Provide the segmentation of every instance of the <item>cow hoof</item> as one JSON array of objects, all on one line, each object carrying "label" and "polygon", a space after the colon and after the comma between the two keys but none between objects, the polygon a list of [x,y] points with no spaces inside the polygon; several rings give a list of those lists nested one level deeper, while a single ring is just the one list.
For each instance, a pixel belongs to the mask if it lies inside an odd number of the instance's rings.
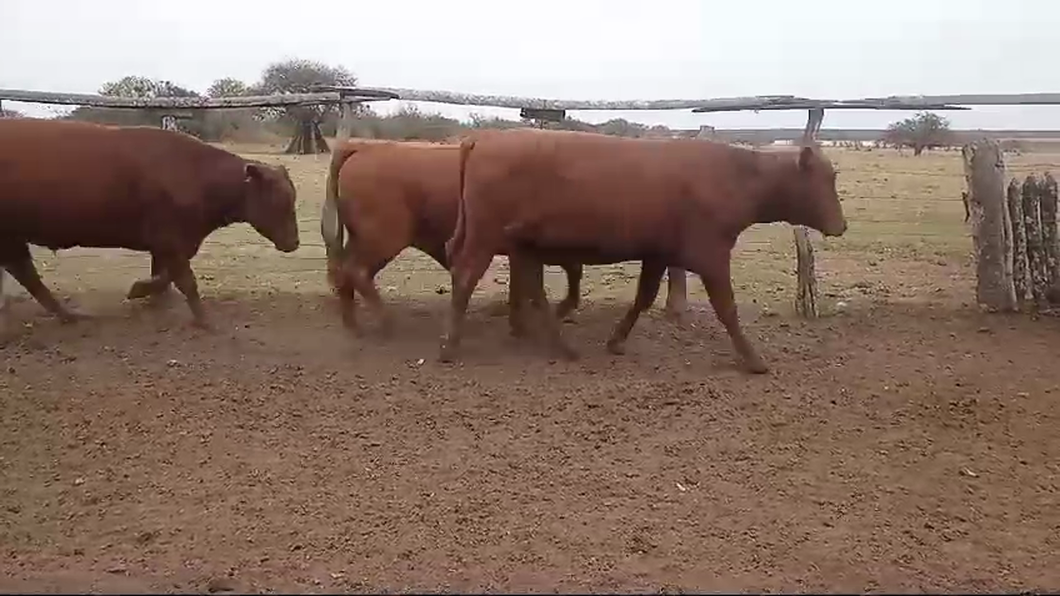
[{"label": "cow hoof", "polygon": [[76,311],[68,310],[64,310],[57,315],[61,323],[65,325],[73,324],[81,321],[90,319],[91,317],[87,314]]},{"label": "cow hoof", "polygon": [[389,339],[393,338],[394,334],[394,324],[388,320],[385,320],[379,325],[377,333],[379,338],[384,339]]},{"label": "cow hoof", "polygon": [[145,298],[151,295],[152,293],[148,282],[142,281],[137,281],[132,284],[127,294],[126,299],[131,300],[135,300]]},{"label": "cow hoof", "polygon": [[355,335],[359,335],[361,333],[355,317],[351,312],[343,310],[342,315],[342,323],[345,328]]},{"label": "cow hoof", "polygon": [[664,318],[668,321],[675,324],[679,324],[683,323],[685,313],[684,309],[676,310],[678,309],[666,309],[664,312]]},{"label": "cow hoof", "polygon": [[455,349],[449,340],[443,340],[440,347],[438,357],[438,361],[444,363],[451,363],[455,362]]},{"label": "cow hoof", "polygon": [[607,349],[611,354],[616,355],[624,355],[626,352],[625,347],[625,343],[621,341],[607,341]]},{"label": "cow hoof", "polygon": [[746,366],[748,372],[758,375],[759,374],[765,374],[769,372],[768,366],[760,359],[756,359],[747,361]]},{"label": "cow hoof", "polygon": [[214,331],[212,324],[206,320],[197,318],[192,320],[190,324],[192,328],[198,329],[198,330],[209,333]]},{"label": "cow hoof", "polygon": [[503,316],[509,313],[510,309],[508,304],[503,302],[494,302],[484,309],[487,316],[492,317],[496,317]]},{"label": "cow hoof", "polygon": [[580,356],[574,349],[566,346],[559,346],[555,351],[559,358],[568,362],[573,362],[579,360]]},{"label": "cow hoof", "polygon": [[574,304],[561,303],[556,309],[555,314],[557,320],[564,321],[570,320],[570,317],[575,308]]}]

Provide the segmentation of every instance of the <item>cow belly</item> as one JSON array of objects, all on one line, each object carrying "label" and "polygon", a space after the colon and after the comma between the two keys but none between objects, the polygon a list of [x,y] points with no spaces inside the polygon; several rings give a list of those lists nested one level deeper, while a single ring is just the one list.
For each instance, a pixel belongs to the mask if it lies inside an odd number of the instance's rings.
[{"label": "cow belly", "polygon": [[[77,247],[104,248],[127,248],[133,250],[146,250],[148,242],[144,237],[143,206],[132,201],[97,200],[93,197],[77,197],[78,200],[66,200],[66,196],[60,195],[21,201],[7,200],[0,208],[0,231],[6,238],[55,250]],[[172,218],[159,218],[171,226]]]},{"label": "cow belly", "polygon": [[5,234],[7,238],[53,250],[67,249],[76,247],[95,248],[124,248],[132,250],[149,250],[150,242],[139,232],[142,228],[137,222],[121,218],[115,218],[104,221],[95,221],[91,219],[74,220],[65,218],[62,220],[49,222],[43,226],[39,221],[18,227]]},{"label": "cow belly", "polygon": [[619,248],[603,248],[596,246],[576,245],[554,246],[543,246],[530,241],[518,242],[518,247],[532,255],[537,259],[548,264],[580,263],[587,265],[600,265],[631,261],[665,259],[666,255],[655,249]]},{"label": "cow belly", "polygon": [[607,264],[633,260],[654,259],[673,254],[678,244],[678,238],[664,220],[658,217],[626,218],[603,210],[595,213],[582,211],[569,213],[553,213],[545,217],[531,217],[520,223],[505,226],[505,243],[529,252],[550,263],[575,262],[586,264]]}]

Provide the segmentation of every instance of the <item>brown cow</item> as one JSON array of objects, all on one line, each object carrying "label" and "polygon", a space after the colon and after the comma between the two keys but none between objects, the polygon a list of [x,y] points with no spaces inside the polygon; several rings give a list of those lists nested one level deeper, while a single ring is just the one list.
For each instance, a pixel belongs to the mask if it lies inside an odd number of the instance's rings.
[{"label": "brown cow", "polygon": [[1060,305],[1060,281],[1057,281],[1046,290],[1045,295],[1046,300],[1055,305]]},{"label": "brown cow", "polygon": [[62,120],[0,119],[0,264],[47,310],[67,322],[82,316],[59,303],[41,280],[30,255],[29,243],[56,250],[74,247],[123,248],[151,253],[151,278],[134,282],[127,296],[135,298],[162,293],[173,283],[185,295],[196,326],[209,328],[190,261],[206,237],[215,230],[237,222],[247,222],[281,251],[290,253],[300,246],[295,211],[296,192],[286,169],[247,160],[182,133],[146,127],[114,127]]},{"label": "brown cow", "polygon": [[[461,338],[464,318],[470,295],[496,252],[507,250],[515,265],[560,257],[591,265],[641,259],[643,266],[634,303],[613,331],[607,348],[619,354],[639,314],[654,302],[665,266],[675,264],[701,276],[716,314],[749,370],[763,374],[768,368],[740,329],[730,275],[731,251],[740,233],[753,224],[780,221],[810,226],[831,237],[843,234],[848,226],[836,192],[834,168],[818,150],[806,147],[794,155],[758,152],[702,140],[652,140],[621,138],[598,134],[552,131],[507,131],[480,138],[470,137],[461,144],[462,197],[455,234],[447,245],[452,266],[452,306],[440,347],[440,360],[452,360]],[[570,359],[577,356],[563,341],[555,318],[548,316],[548,329],[555,348]]]},{"label": "brown cow", "polygon": [[[378,315],[386,331],[392,324],[373,280],[376,274],[409,245],[425,253],[447,269],[445,245],[455,226],[459,196],[459,146],[451,145],[350,140],[333,148],[327,180],[326,195],[321,217],[321,231],[328,258],[328,281],[340,296],[344,323],[353,330],[357,328],[355,313],[355,291],[363,296]],[[568,280],[568,293],[556,311],[561,318],[578,306],[582,269],[580,265],[563,264]],[[513,334],[522,335],[523,329],[518,301],[520,272],[512,270],[509,295],[509,314]],[[343,237],[348,229],[348,244],[343,249]],[[539,266],[536,281],[543,285]]]}]

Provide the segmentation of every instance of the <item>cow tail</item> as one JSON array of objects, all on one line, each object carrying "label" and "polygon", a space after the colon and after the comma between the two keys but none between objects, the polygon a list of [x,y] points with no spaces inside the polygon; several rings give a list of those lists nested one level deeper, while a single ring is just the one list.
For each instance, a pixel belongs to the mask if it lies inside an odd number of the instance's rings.
[{"label": "cow tail", "polygon": [[466,138],[461,142],[460,149],[459,183],[460,195],[457,204],[457,214],[456,223],[452,237],[445,244],[447,263],[451,267],[454,255],[461,249],[466,235],[466,222],[464,202],[464,196],[466,176],[466,164],[471,151],[475,145],[475,139]]},{"label": "cow tail", "polygon": [[337,288],[337,273],[341,264],[341,259],[346,229],[340,217],[338,206],[338,181],[340,170],[347,159],[357,151],[357,147],[350,144],[339,144],[332,152],[326,183],[326,192],[321,214],[320,232],[325,246],[327,265],[327,275],[329,283],[333,288]]}]

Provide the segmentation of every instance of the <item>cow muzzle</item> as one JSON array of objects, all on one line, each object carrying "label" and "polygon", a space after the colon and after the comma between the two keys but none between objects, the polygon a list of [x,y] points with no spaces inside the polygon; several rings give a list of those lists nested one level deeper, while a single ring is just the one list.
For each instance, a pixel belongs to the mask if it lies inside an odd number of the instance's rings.
[{"label": "cow muzzle", "polygon": [[836,222],[832,222],[822,227],[821,231],[824,236],[829,237],[838,237],[844,235],[847,230],[848,226],[847,220],[845,218],[841,218]]},{"label": "cow muzzle", "polygon": [[297,237],[293,239],[286,239],[274,242],[275,249],[285,253],[290,253],[296,251],[300,245],[299,239]]}]

